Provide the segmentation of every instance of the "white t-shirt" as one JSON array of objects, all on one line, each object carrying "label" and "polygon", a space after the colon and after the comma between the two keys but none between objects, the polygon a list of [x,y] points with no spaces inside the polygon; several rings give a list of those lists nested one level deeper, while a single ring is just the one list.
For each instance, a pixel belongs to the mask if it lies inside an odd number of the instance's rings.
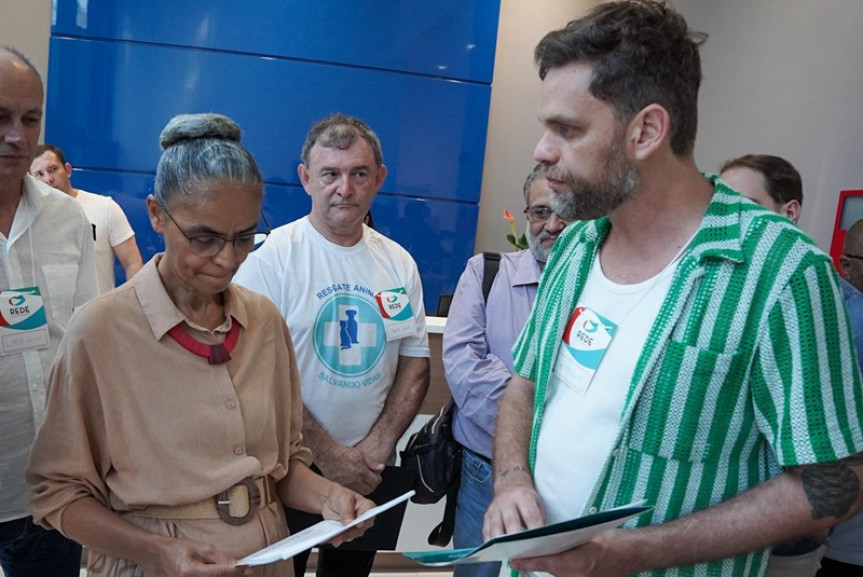
[{"label": "white t-shirt", "polygon": [[102,195],[95,194],[79,189],[77,198],[93,227],[96,246],[95,253],[99,294],[107,292],[114,288],[115,284],[113,247],[118,245],[133,237],[135,233],[121,208],[112,198]]},{"label": "white t-shirt", "polygon": [[[380,414],[395,378],[399,356],[429,357],[421,283],[415,262],[400,245],[365,226],[362,239],[353,247],[341,247],[326,240],[305,217],[274,230],[262,246],[251,254],[235,276],[234,282],[262,293],[273,300],[287,321],[296,351],[301,379],[304,404],[334,440],[342,445],[353,446],[364,438]],[[385,319],[381,311],[390,297],[406,310],[409,301],[411,314]],[[412,330],[404,337],[388,341],[385,326],[389,322],[403,329],[413,324]]]},{"label": "white t-shirt", "polygon": [[674,259],[664,270],[648,280],[632,285],[623,285],[612,282],[603,274],[598,255],[593,264],[584,290],[566,328],[548,387],[543,420],[538,439],[534,477],[536,487],[545,508],[548,523],[560,522],[589,513],[589,499],[600,474],[618,439],[621,415],[634,370],[649,332],[667,295],[678,260]]}]

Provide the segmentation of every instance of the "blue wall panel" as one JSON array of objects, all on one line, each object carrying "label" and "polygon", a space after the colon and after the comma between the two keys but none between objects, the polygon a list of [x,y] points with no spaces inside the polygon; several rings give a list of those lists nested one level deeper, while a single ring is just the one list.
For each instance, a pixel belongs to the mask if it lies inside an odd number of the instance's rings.
[{"label": "blue wall panel", "polygon": [[[63,38],[52,38],[48,89],[49,114],[44,139],[63,148],[73,165],[90,168],[153,171],[159,158],[158,135],[169,118],[180,113],[212,111],[229,115],[241,125],[245,134],[243,142],[255,156],[267,181],[299,185],[297,171],[303,139],[312,122],[337,110],[363,118],[379,134],[390,173],[382,191],[477,202],[479,198],[491,86],[414,75],[172,47]],[[88,90],[81,90],[82,79],[93,78]]]},{"label": "blue wall panel", "polygon": [[287,1],[187,0],[181,1],[141,0],[55,0],[54,34],[163,44],[293,58],[407,72],[488,83],[492,80],[493,64],[500,0],[371,0]]},{"label": "blue wall panel", "polygon": [[169,118],[178,113],[213,111],[230,115],[244,128],[244,142],[259,162],[267,185],[265,211],[273,227],[307,214],[311,203],[299,184],[296,172],[303,138],[313,121],[338,110],[366,120],[380,136],[389,173],[373,206],[376,227],[407,248],[420,266],[428,311],[435,311],[439,294],[451,293],[474,244],[484,154],[499,6],[499,0],[418,0],[346,2],[151,0],[54,0],[44,140],[62,147],[76,169],[72,181],[80,188],[113,195],[129,216],[145,260],[162,248],[162,241],[150,228],[144,204],[159,155],[158,134]]}]

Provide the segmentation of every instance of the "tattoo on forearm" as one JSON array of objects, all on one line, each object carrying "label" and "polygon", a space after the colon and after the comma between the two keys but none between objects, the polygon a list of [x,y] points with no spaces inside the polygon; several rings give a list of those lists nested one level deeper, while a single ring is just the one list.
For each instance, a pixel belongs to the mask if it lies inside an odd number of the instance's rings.
[{"label": "tattoo on forearm", "polygon": [[812,508],[812,519],[821,519],[827,517],[841,517],[846,515],[859,496],[860,488],[859,480],[856,474],[850,467],[863,464],[863,455],[858,454],[835,462],[810,465],[803,468],[802,473],[803,487]]},{"label": "tattoo on forearm", "polygon": [[503,479],[509,474],[513,472],[524,471],[528,471],[527,467],[517,465],[509,468],[505,470],[500,474],[500,478]]}]

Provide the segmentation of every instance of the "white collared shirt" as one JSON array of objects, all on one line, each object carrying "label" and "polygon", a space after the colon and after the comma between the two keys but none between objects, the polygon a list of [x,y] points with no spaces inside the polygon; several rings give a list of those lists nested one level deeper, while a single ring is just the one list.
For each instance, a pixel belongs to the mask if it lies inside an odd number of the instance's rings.
[{"label": "white collared shirt", "polygon": [[31,494],[25,482],[25,470],[31,446],[43,415],[45,403],[45,387],[57,349],[73,309],[97,295],[94,250],[91,227],[80,206],[74,199],[45,185],[28,174],[24,182],[24,192],[18,205],[8,238],[0,234],[0,290],[38,286],[45,306],[49,338],[49,348],[21,352],[0,357],[0,493],[0,523],[27,516],[26,505]]}]

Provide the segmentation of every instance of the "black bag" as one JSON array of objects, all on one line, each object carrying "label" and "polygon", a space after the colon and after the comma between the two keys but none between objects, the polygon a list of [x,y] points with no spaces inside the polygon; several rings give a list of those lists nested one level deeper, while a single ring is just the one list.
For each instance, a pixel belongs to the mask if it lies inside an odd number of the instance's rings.
[{"label": "black bag", "polygon": [[460,483],[461,447],[452,435],[452,423],[455,406],[455,401],[451,400],[419,430],[411,435],[405,448],[400,454],[402,467],[414,470],[416,475],[413,487],[416,493],[410,500],[419,504],[435,504],[446,495],[446,506],[442,522],[433,529],[428,537],[428,544],[445,547],[451,539],[454,527],[456,500]]},{"label": "black bag", "polygon": [[453,484],[457,484],[460,478],[461,454],[461,446],[455,440],[452,433],[452,423],[455,405],[452,399],[425,423],[421,429],[411,435],[405,448],[401,453],[402,466],[416,471],[417,476],[414,485],[415,494],[410,500],[419,504],[435,504],[448,493]]},{"label": "black bag", "polygon": [[[400,454],[402,466],[415,471],[416,477],[414,484],[415,495],[410,500],[420,504],[435,504],[446,495],[447,499],[443,521],[433,529],[428,538],[428,544],[445,547],[451,539],[454,527],[456,503],[461,475],[461,457],[462,447],[454,438],[452,430],[453,417],[456,404],[452,399],[419,430],[411,435],[405,448]],[[485,252],[483,256],[483,281],[482,290],[486,302],[498,270],[501,257],[499,253]]]}]

